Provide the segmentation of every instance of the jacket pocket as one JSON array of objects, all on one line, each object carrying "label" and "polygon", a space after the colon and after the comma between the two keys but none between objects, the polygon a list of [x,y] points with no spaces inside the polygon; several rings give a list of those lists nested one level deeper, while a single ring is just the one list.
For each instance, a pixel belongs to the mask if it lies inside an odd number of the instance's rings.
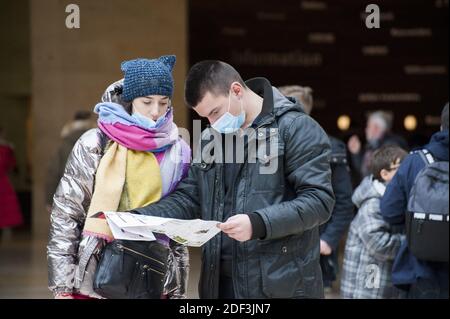
[{"label": "jacket pocket", "polygon": [[278,192],[283,192],[285,187],[284,160],[284,145],[277,145],[275,146],[271,146],[269,153],[267,155],[264,151],[258,150],[255,158],[249,158],[249,165],[254,168],[252,183],[251,192],[255,194],[261,194]]},{"label": "jacket pocket", "polygon": [[317,260],[311,261],[304,263],[300,260],[302,271],[302,285],[295,292],[294,298],[320,299],[324,297],[322,273]]},{"label": "jacket pocket", "polygon": [[279,240],[275,241],[260,243],[260,259],[262,283],[263,294],[268,298],[291,298],[295,296],[297,291],[301,288],[303,281],[303,271],[296,252],[289,247],[287,240]]},{"label": "jacket pocket", "polygon": [[157,266],[152,265],[148,263],[137,262],[135,266],[135,270],[133,276],[133,280],[130,285],[130,293],[129,297],[135,299],[151,299],[153,296],[161,294],[160,288],[164,282],[165,274],[159,270]]}]

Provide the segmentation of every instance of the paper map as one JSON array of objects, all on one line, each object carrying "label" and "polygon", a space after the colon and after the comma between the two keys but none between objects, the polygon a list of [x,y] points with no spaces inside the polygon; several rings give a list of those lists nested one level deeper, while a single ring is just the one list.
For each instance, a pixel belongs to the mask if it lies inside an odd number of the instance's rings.
[{"label": "paper map", "polygon": [[156,240],[153,233],[163,234],[175,241],[186,246],[201,247],[220,232],[220,229],[216,226],[220,223],[216,221],[206,221],[198,219],[194,220],[185,220],[165,218],[117,212],[105,212],[106,219],[115,239],[129,240],[150,241]]}]

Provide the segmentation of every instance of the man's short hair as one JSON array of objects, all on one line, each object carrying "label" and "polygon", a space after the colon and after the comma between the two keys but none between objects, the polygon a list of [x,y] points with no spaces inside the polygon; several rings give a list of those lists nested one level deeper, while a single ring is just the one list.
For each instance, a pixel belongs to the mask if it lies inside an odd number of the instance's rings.
[{"label": "man's short hair", "polygon": [[441,116],[441,124],[442,130],[449,130],[449,104],[447,101],[447,103],[444,107]]},{"label": "man's short hair", "polygon": [[390,146],[384,146],[375,151],[371,161],[370,170],[374,178],[383,183],[383,180],[380,173],[383,169],[390,170],[392,165],[396,163],[397,160],[400,160],[400,162],[407,156],[407,152],[400,147],[396,146]]},{"label": "man's short hair", "polygon": [[203,99],[207,92],[209,92],[217,96],[220,95],[228,95],[232,82],[237,82],[246,88],[245,83],[239,73],[230,65],[224,62],[216,60],[206,60],[196,63],[189,71],[186,79],[185,88],[185,101],[188,106],[192,108],[197,106]]}]

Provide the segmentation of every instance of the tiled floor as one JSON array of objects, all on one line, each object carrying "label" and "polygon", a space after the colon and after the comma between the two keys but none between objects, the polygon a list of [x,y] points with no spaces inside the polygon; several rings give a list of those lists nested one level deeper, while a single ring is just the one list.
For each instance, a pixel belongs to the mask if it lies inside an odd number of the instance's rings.
[{"label": "tiled floor", "polygon": [[26,298],[35,299],[50,298],[51,294],[47,288],[47,271],[45,249],[46,242],[31,241],[25,234],[14,234],[9,240],[0,242],[0,298]]},{"label": "tiled floor", "polygon": [[[27,234],[19,233],[13,233],[12,238],[0,241],[0,299],[44,299],[53,297],[47,287],[47,272],[46,249],[47,241],[43,240],[37,241],[31,240]],[[198,298],[197,287],[199,276],[199,271],[194,271],[199,269],[200,261],[200,250],[191,250],[191,276],[188,289],[188,294],[190,298]]]},{"label": "tiled floor", "polygon": [[[31,240],[27,234],[19,233],[13,233],[12,238],[0,242],[0,299],[20,299],[24,298],[31,299],[41,299],[53,297],[47,288],[46,240]],[[190,280],[188,290],[188,296],[191,298],[198,298],[197,288],[200,271],[200,249],[191,249],[191,267]],[[326,297],[329,298],[340,298],[336,292],[329,292]]]}]

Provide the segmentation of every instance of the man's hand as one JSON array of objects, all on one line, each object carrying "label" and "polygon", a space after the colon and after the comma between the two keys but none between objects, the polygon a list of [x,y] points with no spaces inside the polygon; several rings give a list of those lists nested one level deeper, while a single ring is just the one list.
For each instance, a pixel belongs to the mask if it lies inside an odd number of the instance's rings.
[{"label": "man's hand", "polygon": [[320,254],[326,256],[331,255],[332,251],[332,250],[328,243],[322,240],[320,240]]},{"label": "man's hand", "polygon": [[252,237],[253,231],[251,222],[249,216],[245,214],[241,214],[230,217],[225,223],[218,224],[218,227],[226,234],[230,237],[238,241],[243,242],[250,240]]}]

